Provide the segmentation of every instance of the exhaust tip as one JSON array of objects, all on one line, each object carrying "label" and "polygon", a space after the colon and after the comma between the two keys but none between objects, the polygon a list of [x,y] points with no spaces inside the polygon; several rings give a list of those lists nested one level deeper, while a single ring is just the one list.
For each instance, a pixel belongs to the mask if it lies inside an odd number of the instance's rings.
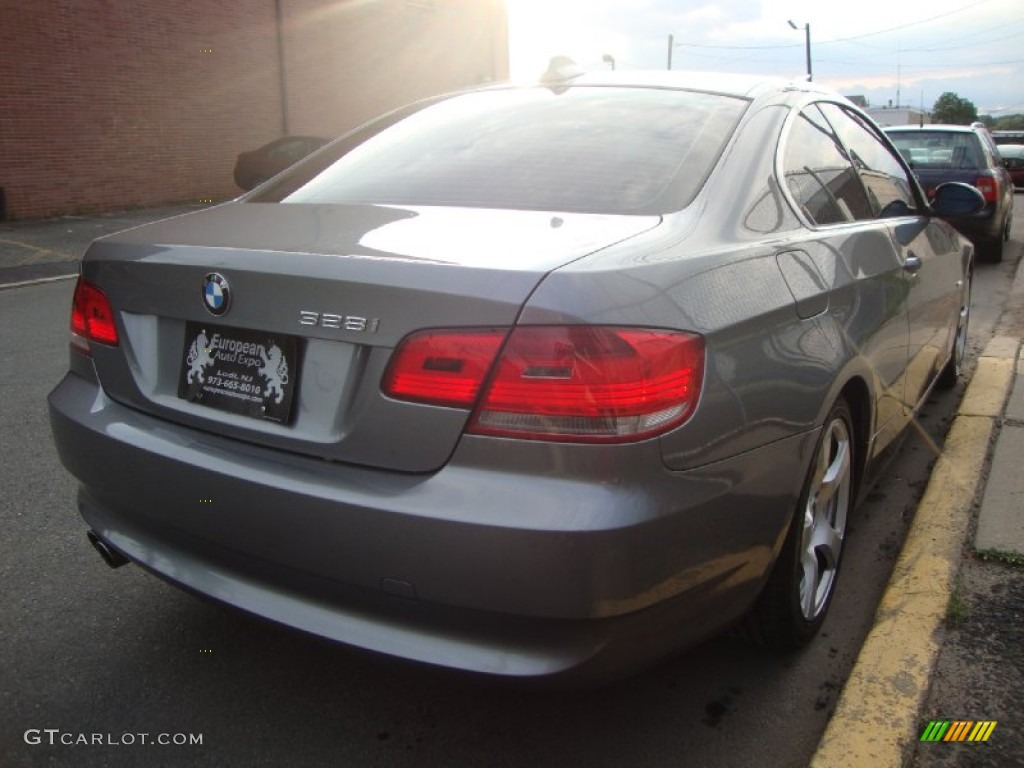
[{"label": "exhaust tip", "polygon": [[110,568],[115,569],[127,564],[130,562],[128,559],[98,536],[95,532],[91,530],[87,532],[87,537],[89,541]]}]

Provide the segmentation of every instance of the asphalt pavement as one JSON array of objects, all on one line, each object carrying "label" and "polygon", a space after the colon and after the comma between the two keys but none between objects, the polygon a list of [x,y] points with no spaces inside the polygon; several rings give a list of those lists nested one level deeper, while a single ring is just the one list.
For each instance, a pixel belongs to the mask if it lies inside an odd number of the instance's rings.
[{"label": "asphalt pavement", "polygon": [[124,230],[147,223],[203,209],[209,206],[196,203],[90,215],[71,215],[39,220],[0,221],[0,287],[52,279],[61,279],[77,274],[79,261],[90,243],[101,236]]},{"label": "asphalt pavement", "polygon": [[[977,360],[970,383],[934,468],[874,623],[811,765],[817,768],[840,766],[1024,766],[1024,636],[1024,473],[1019,470],[1019,458],[1024,452],[1024,362],[1020,351],[1024,322],[1024,271],[1018,270],[997,334]],[[98,236],[200,209],[203,205],[184,205],[89,216],[68,216],[47,220],[0,222],[0,289],[73,277],[87,245]],[[994,723],[985,741],[970,741],[980,723]],[[945,735],[937,741],[921,741],[926,731],[934,735],[938,728]],[[1008,250],[1012,255],[1021,248],[1015,241]]]}]

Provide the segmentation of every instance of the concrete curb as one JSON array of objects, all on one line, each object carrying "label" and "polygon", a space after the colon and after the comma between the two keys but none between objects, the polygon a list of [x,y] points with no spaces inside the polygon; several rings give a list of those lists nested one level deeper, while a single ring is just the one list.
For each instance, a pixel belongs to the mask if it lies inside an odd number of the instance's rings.
[{"label": "concrete curb", "polygon": [[1024,451],[1024,362],[1018,358],[1014,387],[1002,418],[1002,425],[992,457],[991,464],[980,508],[974,546],[976,552],[984,552],[999,556],[1024,557],[1024,518],[1019,514],[1024,505],[1024,485],[1021,481],[1020,457]]},{"label": "concrete curb", "polygon": [[929,690],[930,678],[940,649],[945,615],[954,584],[972,507],[1000,418],[1014,380],[1018,340],[999,336],[991,341],[983,352],[935,466],[870,631],[811,764],[812,768],[902,766],[918,736],[918,716]]}]

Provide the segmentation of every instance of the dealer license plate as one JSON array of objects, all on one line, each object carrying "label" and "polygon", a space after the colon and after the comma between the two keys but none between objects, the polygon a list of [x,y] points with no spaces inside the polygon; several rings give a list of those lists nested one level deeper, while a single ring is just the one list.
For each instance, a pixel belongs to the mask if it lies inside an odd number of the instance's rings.
[{"label": "dealer license plate", "polygon": [[220,410],[284,424],[290,423],[298,372],[299,341],[291,336],[192,322],[187,322],[177,396],[186,400]]}]

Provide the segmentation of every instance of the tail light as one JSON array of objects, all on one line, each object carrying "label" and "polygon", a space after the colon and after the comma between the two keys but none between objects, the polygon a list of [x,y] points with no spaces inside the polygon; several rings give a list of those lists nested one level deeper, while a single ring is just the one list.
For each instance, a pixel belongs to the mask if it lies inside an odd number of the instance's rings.
[{"label": "tail light", "polygon": [[458,407],[476,407],[468,428],[469,433],[546,440],[588,442],[622,442],[656,436],[684,422],[694,410],[703,380],[704,346],[701,336],[680,332],[620,327],[563,326],[528,326],[514,328],[503,345],[505,331],[430,331],[410,336],[398,349],[382,384],[385,394],[400,399]]},{"label": "tail light", "polygon": [[89,342],[97,342],[110,345],[118,345],[118,335],[115,323],[113,310],[108,298],[101,290],[79,277],[73,297],[71,317],[71,342],[73,346],[82,351],[89,353]]},{"label": "tail light", "polygon": [[507,330],[435,330],[416,333],[406,338],[396,352],[385,374],[382,389],[388,396],[398,399],[428,404],[470,409],[476,401],[481,385],[492,365],[496,354],[507,334]]},{"label": "tail light", "polygon": [[991,176],[980,176],[975,179],[974,185],[982,194],[987,204],[998,201],[999,191],[998,179]]}]

